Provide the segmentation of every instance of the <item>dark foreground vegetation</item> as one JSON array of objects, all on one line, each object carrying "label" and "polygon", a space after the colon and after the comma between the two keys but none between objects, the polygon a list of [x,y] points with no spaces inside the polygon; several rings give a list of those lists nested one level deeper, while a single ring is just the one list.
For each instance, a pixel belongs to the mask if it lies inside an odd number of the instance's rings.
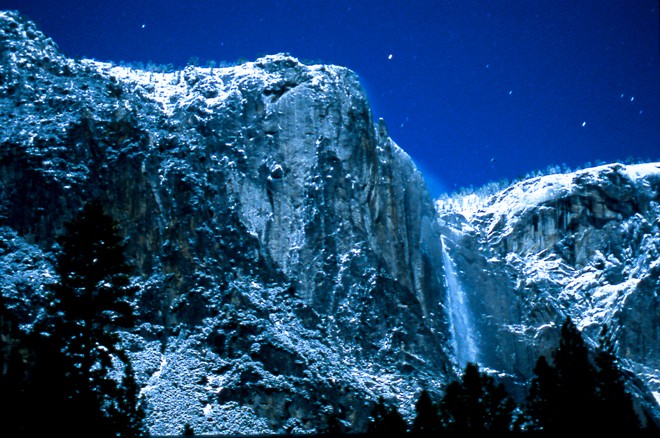
[{"label": "dark foreground vegetation", "polygon": [[[129,281],[130,268],[126,262],[117,224],[104,211],[100,204],[91,202],[70,222],[59,240],[60,249],[55,263],[58,279],[48,290],[48,307],[30,329],[21,328],[13,311],[0,296],[0,397],[4,406],[0,419],[2,436],[135,437],[149,436],[145,423],[145,412],[129,358],[120,347],[118,330],[132,328],[136,320],[130,303],[135,291]],[[416,435],[439,436],[463,433],[522,433],[545,432],[555,434],[580,432],[618,434],[644,431],[658,433],[656,423],[640,414],[626,388],[626,378],[620,367],[610,333],[604,328],[597,351],[590,351],[576,326],[567,318],[562,326],[560,343],[549,357],[542,356],[538,360],[523,404],[515,402],[503,384],[471,363],[467,364],[461,377],[448,385],[441,399],[435,401],[429,392],[423,390],[416,401],[414,420],[406,422],[396,406],[383,399],[375,400],[366,431],[350,431],[332,414],[320,421],[326,426],[319,436]],[[181,425],[181,436],[195,436],[195,431],[189,425]]]},{"label": "dark foreground vegetation", "polygon": [[599,349],[591,353],[586,346],[580,332],[568,317],[561,327],[561,337],[558,347],[552,352],[550,360],[543,355],[538,359],[525,402],[521,404],[515,402],[502,383],[498,383],[494,377],[479,370],[477,365],[468,363],[460,379],[448,385],[442,398],[435,402],[425,390],[421,393],[416,404],[415,419],[408,425],[394,406],[388,406],[380,399],[371,417],[368,433],[379,435],[391,430],[401,435],[443,436],[457,434],[547,433],[557,437],[564,433],[623,434],[660,431],[651,418],[641,417],[625,387],[625,376],[619,368],[613,345],[606,329],[602,332]]}]

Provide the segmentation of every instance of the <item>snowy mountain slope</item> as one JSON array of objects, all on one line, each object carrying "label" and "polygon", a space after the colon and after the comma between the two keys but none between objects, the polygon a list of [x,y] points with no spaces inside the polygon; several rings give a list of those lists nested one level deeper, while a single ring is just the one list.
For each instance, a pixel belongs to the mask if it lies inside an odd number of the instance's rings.
[{"label": "snowy mountain slope", "polygon": [[466,203],[458,200],[436,203],[443,225],[443,235],[457,268],[480,337],[478,341],[478,360],[485,366],[514,375],[529,376],[539,354],[545,354],[556,345],[558,329],[565,316],[570,316],[591,344],[596,346],[601,328],[606,324],[613,329],[619,353],[628,368],[659,397],[660,388],[660,163],[628,165],[613,164],[565,174],[549,175],[522,181],[486,198],[465,197]]},{"label": "snowy mountain slope", "polygon": [[194,67],[171,73],[147,72],[95,61],[67,59],[33,24],[13,12],[1,12],[0,21],[0,211],[2,215],[3,268],[21,281],[3,281],[2,292],[28,329],[44,300],[44,283],[53,282],[51,262],[56,237],[85,201],[98,198],[120,225],[139,289],[137,330],[123,334],[148,405],[148,425],[153,434],[178,434],[186,421],[199,433],[256,433],[317,430],[332,412],[353,429],[360,430],[376,397],[397,398],[408,412],[421,387],[440,388],[453,371],[443,307],[444,287],[437,215],[422,179],[409,157],[388,137],[384,123],[374,122],[356,74],[342,67],[304,65],[288,55],[273,55],[237,67],[207,69]]}]

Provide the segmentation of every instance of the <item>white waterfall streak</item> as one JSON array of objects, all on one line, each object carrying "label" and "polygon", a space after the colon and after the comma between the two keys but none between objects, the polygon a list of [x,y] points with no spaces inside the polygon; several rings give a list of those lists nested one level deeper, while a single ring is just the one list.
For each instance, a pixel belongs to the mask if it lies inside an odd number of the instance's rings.
[{"label": "white waterfall streak", "polygon": [[458,365],[463,369],[468,362],[476,363],[478,352],[475,336],[475,332],[465,292],[457,275],[455,265],[449,254],[443,236],[442,241],[442,248],[446,287],[447,291],[447,299],[446,304],[449,320],[453,335],[453,340],[455,355]]}]

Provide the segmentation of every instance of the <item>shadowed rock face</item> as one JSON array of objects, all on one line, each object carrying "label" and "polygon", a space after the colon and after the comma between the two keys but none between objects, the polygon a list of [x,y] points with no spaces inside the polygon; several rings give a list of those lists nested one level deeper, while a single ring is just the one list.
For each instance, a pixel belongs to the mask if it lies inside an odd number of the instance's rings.
[{"label": "shadowed rock face", "polygon": [[[346,424],[360,431],[372,402],[380,395],[410,402],[422,386],[439,388],[452,373],[443,307],[444,289],[437,215],[421,177],[409,157],[388,137],[383,121],[375,123],[356,75],[343,67],[303,65],[290,56],[277,55],[229,68],[189,68],[174,72],[147,72],[88,60],[70,61],[30,22],[11,12],[0,13],[0,200],[3,234],[14,246],[31,249],[39,260],[47,260],[56,236],[85,202],[98,198],[121,226],[139,290],[140,327],[124,335],[149,407],[148,420],[153,434],[177,433],[186,421],[201,433],[257,433],[273,431],[315,431],[334,410]],[[20,294],[12,281],[3,284],[3,292],[28,324],[46,277],[42,275]]]},{"label": "shadowed rock face", "polygon": [[[601,328],[606,324],[611,327],[623,362],[648,387],[641,392],[660,392],[658,381],[660,374],[660,264],[660,164],[653,163],[630,166],[614,164],[563,175],[550,175],[521,182],[463,208],[451,208],[438,204],[446,242],[460,271],[464,288],[468,291],[473,319],[480,323],[480,364],[523,378],[530,377],[539,354],[546,354],[557,345],[559,327],[566,316],[570,316],[591,345],[596,345]],[[658,404],[649,399],[649,405],[659,419]]]}]

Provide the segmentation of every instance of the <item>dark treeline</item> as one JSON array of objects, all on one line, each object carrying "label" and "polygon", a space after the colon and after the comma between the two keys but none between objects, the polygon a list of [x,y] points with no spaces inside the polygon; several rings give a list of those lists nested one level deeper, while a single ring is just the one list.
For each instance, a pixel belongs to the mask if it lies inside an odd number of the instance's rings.
[{"label": "dark treeline", "polygon": [[547,433],[559,436],[563,433],[588,432],[592,434],[616,434],[649,432],[660,433],[655,422],[636,409],[632,397],[626,388],[626,377],[620,368],[613,341],[607,328],[603,328],[596,351],[590,351],[572,320],[567,317],[562,326],[559,344],[549,357],[541,356],[537,361],[524,404],[515,403],[503,384],[487,373],[481,372],[476,364],[467,363],[461,378],[449,384],[440,400],[434,401],[427,391],[422,391],[415,406],[415,416],[411,424],[407,424],[394,405],[388,405],[380,398],[371,416],[367,434],[381,434],[387,431],[403,434],[431,436],[456,433]]},{"label": "dark treeline", "polygon": [[[59,239],[60,248],[55,265],[58,281],[48,289],[50,306],[40,315],[31,330],[21,330],[16,316],[0,295],[0,396],[5,407],[1,412],[0,427],[3,436],[136,437],[148,436],[144,409],[129,358],[121,348],[117,330],[134,328],[135,318],[131,302],[135,292],[129,281],[130,268],[127,264],[117,225],[98,202],[86,204]],[[562,325],[559,344],[551,354],[538,358],[525,403],[517,404],[503,385],[472,363],[467,364],[461,377],[446,387],[442,398],[435,401],[429,392],[423,390],[416,401],[414,419],[409,425],[395,406],[381,398],[375,402],[366,431],[347,431],[338,417],[331,414],[325,421],[324,435],[438,435],[457,433],[598,432],[621,433],[657,430],[651,419],[641,418],[626,387],[626,378],[621,369],[609,331],[604,327],[597,350],[590,351],[572,321],[568,317]],[[188,425],[182,425],[182,435],[191,436],[196,432]]]}]

